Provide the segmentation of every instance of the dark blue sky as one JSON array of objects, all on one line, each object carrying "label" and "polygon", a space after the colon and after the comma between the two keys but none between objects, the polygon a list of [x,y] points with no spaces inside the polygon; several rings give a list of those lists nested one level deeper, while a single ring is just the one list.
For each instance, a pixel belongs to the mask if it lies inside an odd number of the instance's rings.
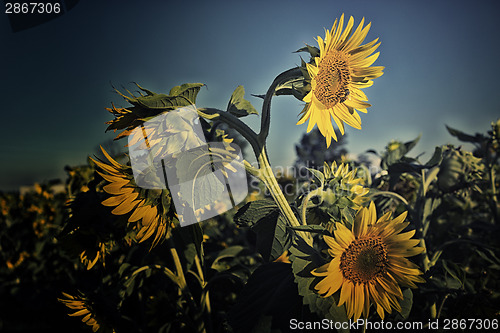
[{"label": "dark blue sky", "polygon": [[[224,108],[233,90],[242,83],[248,93],[263,94],[276,75],[300,63],[299,54],[291,53],[306,43],[315,44],[316,35],[324,36],[324,28],[331,28],[333,21],[343,13],[354,16],[356,24],[364,17],[373,24],[366,41],[381,37],[380,56],[375,65],[386,66],[385,74],[365,91],[372,106],[367,114],[361,114],[363,130],[347,129],[350,152],[359,153],[371,148],[381,151],[390,139],[411,140],[422,132],[422,138],[414,153],[432,152],[435,145],[458,142],[446,133],[444,124],[470,132],[485,132],[500,114],[497,102],[500,72],[499,58],[500,6],[494,1],[191,1],[172,5],[165,1],[112,1],[82,0],[77,6],[61,17],[31,29],[12,33],[6,15],[0,13],[0,34],[2,49],[0,57],[2,130],[0,134],[0,190],[14,189],[21,185],[64,176],[63,166],[84,164],[87,156],[95,153],[97,145],[113,138],[113,133],[103,133],[111,116],[103,109],[113,102],[122,106],[127,105],[112,89],[110,84],[132,88],[130,82],[134,81],[151,90],[166,93],[173,86],[187,82],[201,82],[208,85],[199,94],[198,105]],[[273,102],[271,133],[268,141],[272,164],[290,166],[294,159],[294,146],[307,127],[295,125],[303,104],[292,97],[278,97]],[[258,98],[249,98],[258,110],[262,106]],[[249,123],[256,127],[259,118],[254,117]]]}]

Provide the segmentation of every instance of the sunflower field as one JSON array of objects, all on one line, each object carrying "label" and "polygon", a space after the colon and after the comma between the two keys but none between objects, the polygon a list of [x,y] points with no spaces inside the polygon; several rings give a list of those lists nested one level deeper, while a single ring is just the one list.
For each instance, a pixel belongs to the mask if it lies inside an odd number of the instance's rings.
[{"label": "sunflower field", "polygon": [[[349,159],[344,142],[345,124],[361,130],[361,116],[371,107],[363,90],[383,74],[384,66],[372,66],[377,59],[378,39],[364,42],[371,25],[341,16],[316,44],[297,50],[305,56],[300,65],[278,75],[263,96],[260,112],[246,98],[242,85],[233,92],[225,110],[195,106],[203,83],[186,83],[172,88],[168,93],[156,93],[136,84],[137,92],[115,90],[125,107],[110,104],[107,130],[115,132],[115,140],[126,152],[102,148],[102,154],[89,157],[87,165],[66,167],[67,177],[60,183],[37,184],[21,192],[0,193],[0,331],[5,332],[279,332],[320,330],[346,332],[360,332],[380,330],[437,331],[497,331],[500,314],[500,194],[500,120],[492,119],[491,130],[486,133],[468,133],[447,126],[448,133],[473,149],[448,145],[437,146],[428,161],[409,155],[421,137],[408,142],[390,141],[382,152],[367,149],[366,158]],[[296,147],[297,157],[294,174],[273,172],[266,146],[271,120],[271,100],[279,95],[305,102],[297,125],[307,124],[307,133]],[[138,173],[133,164],[133,146],[141,145],[141,134],[148,137],[142,148],[163,161],[181,147],[189,147],[191,159],[178,157],[173,165],[162,166],[174,172],[180,183],[192,170],[196,175],[191,193],[201,208],[185,214],[187,203],[178,204],[176,186],[156,169]],[[225,189],[219,178],[207,178],[213,170],[223,169],[224,180],[230,179],[239,169],[246,171],[248,194],[231,207],[216,198]],[[201,138],[187,128],[173,128],[170,121],[154,121],[188,108],[193,111],[209,148],[196,150]],[[245,117],[256,114],[261,118],[260,131],[255,133],[245,122]],[[154,179],[156,186],[143,186],[145,179]],[[185,117],[175,116],[183,125],[188,123]]]}]

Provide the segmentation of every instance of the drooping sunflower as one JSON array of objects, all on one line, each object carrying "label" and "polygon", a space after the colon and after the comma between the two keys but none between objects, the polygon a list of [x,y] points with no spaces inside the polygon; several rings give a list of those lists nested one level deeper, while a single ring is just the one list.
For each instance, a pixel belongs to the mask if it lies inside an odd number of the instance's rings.
[{"label": "drooping sunflower", "polygon": [[340,298],[338,306],[345,304],[348,317],[357,320],[363,315],[366,319],[369,312],[370,305],[374,304],[380,317],[384,319],[384,312],[391,313],[393,309],[401,313],[401,307],[397,299],[403,299],[401,287],[416,288],[415,282],[425,282],[417,265],[410,262],[407,258],[421,253],[424,249],[418,246],[419,240],[410,238],[415,234],[415,230],[401,233],[410,223],[405,221],[406,212],[391,220],[390,212],[385,214],[377,220],[375,205],[371,202],[369,208],[362,208],[357,215],[350,231],[343,223],[336,223],[335,237],[324,236],[324,240],[329,247],[328,252],[333,258],[330,262],[313,270],[311,273],[316,276],[324,277],[314,288],[325,298],[340,290]]},{"label": "drooping sunflower", "polygon": [[319,35],[317,39],[319,46],[319,56],[313,58],[313,64],[305,63],[307,72],[311,82],[311,89],[302,101],[307,103],[302,112],[302,116],[297,125],[309,120],[307,131],[311,131],[316,123],[320,131],[326,139],[327,146],[329,146],[332,138],[337,139],[332,123],[332,117],[343,136],[345,123],[357,129],[361,129],[361,120],[357,111],[366,113],[371,104],[365,103],[368,99],[361,89],[371,86],[374,79],[382,76],[384,67],[378,66],[371,66],[379,56],[379,52],[371,55],[379,46],[378,38],[366,44],[361,45],[370,29],[371,23],[364,27],[364,18],[353,33],[354,20],[351,16],[344,31],[343,29],[344,15],[342,15],[339,21],[335,20],[331,31],[327,30],[324,41]]},{"label": "drooping sunflower", "polygon": [[102,202],[103,206],[115,207],[111,213],[115,215],[128,215],[128,223],[135,223],[135,228],[137,231],[136,238],[140,243],[155,235],[152,245],[155,246],[167,235],[173,222],[177,219],[170,193],[168,189],[158,190],[149,190],[140,188],[136,183],[130,166],[120,164],[116,161],[102,148],[103,153],[108,160],[110,164],[104,162],[97,159],[91,159],[98,167],[97,171],[109,184],[102,188],[111,196]]},{"label": "drooping sunflower", "polygon": [[65,298],[57,299],[62,303],[72,310],[76,310],[76,312],[69,314],[69,316],[76,317],[83,317],[81,320],[87,325],[91,327],[93,332],[97,332],[101,327],[100,323],[99,323],[93,310],[92,303],[82,294],[75,296],[62,292],[62,293]]}]

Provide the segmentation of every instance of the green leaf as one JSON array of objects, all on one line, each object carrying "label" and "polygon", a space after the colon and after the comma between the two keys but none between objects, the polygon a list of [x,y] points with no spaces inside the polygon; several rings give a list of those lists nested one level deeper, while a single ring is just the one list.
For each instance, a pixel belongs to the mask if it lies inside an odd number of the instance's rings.
[{"label": "green leaf", "polygon": [[280,215],[275,226],[274,235],[271,248],[270,254],[269,261],[273,261],[279,258],[285,251],[289,249],[292,243],[292,233],[288,230],[286,220]]},{"label": "green leaf", "polygon": [[342,209],[341,210],[341,214],[343,218],[342,220],[347,221],[351,226],[354,222],[355,217],[356,213],[356,210],[355,210],[350,207],[346,207]]},{"label": "green leaf", "polygon": [[[337,217],[334,210],[337,208],[335,205],[321,205],[313,207],[307,209],[306,213],[306,217],[307,225],[320,225],[320,224],[330,220],[332,218]],[[338,208],[337,211],[338,213]]]},{"label": "green leaf", "polygon": [[447,287],[451,289],[463,289],[465,280],[465,273],[461,267],[456,264],[446,260],[441,260],[442,265],[448,275],[445,275]]},{"label": "green leaf", "polygon": [[240,253],[246,250],[243,246],[237,245],[233,246],[231,246],[221,251],[217,257],[214,261],[211,266],[211,268],[220,272],[224,271],[230,268],[230,265],[228,265],[227,260],[230,259],[237,257]]},{"label": "green leaf", "polygon": [[427,167],[433,167],[442,162],[442,148],[439,146],[437,146],[434,151],[433,155],[430,159],[425,165]]},{"label": "green leaf", "polygon": [[150,95],[138,97],[132,97],[124,96],[131,104],[137,107],[153,110],[159,110],[163,111],[175,109],[179,107],[188,106],[192,104],[187,98],[179,96],[171,96],[164,94],[153,94],[155,95]]},{"label": "green leaf", "polygon": [[[296,237],[290,250],[291,255],[290,259],[292,262],[292,268],[298,288],[299,295],[303,296],[303,303],[309,306],[310,310],[322,317],[339,322],[348,322],[345,306],[338,307],[338,293],[326,298],[320,296],[313,291],[313,285],[321,280],[313,275],[309,272],[325,263],[318,253],[301,238]],[[349,329],[340,329],[339,332],[349,332]]]},{"label": "green leaf", "polygon": [[245,91],[243,86],[239,85],[235,90],[232,95],[228,104],[227,111],[234,115],[238,117],[243,117],[252,114],[258,114],[257,110],[253,107],[251,103],[244,98]]},{"label": "green leaf", "polygon": [[210,281],[209,283],[214,283],[214,281],[229,280],[238,284],[244,285],[254,270],[262,264],[262,259],[259,255],[247,248],[239,245],[234,245],[220,251],[210,268],[218,272]]},{"label": "green leaf", "polygon": [[264,200],[260,200],[249,202],[239,209],[235,215],[234,220],[238,225],[248,227],[252,227],[261,221],[268,220],[270,219],[269,215],[271,215],[279,211],[278,207],[274,201],[266,199],[262,199]]},{"label": "green leaf", "polygon": [[490,263],[489,268],[493,269],[500,270],[500,260],[491,249],[484,249],[485,252],[475,249],[476,253],[483,259],[489,263]]},{"label": "green leaf", "polygon": [[129,263],[124,263],[119,267],[118,274],[121,278],[122,276],[131,266]]},{"label": "green leaf", "polygon": [[411,141],[404,143],[406,150],[403,155],[404,155],[414,148],[419,141],[421,137],[421,133],[417,138]]},{"label": "green leaf", "polygon": [[[387,150],[384,155],[381,164],[384,170],[390,166],[398,162],[408,163],[416,160],[405,158],[405,155],[417,144],[420,139],[421,135],[419,135],[416,139],[407,142],[403,144],[399,142],[395,141],[390,143]],[[391,149],[391,145],[395,145],[397,146]]]},{"label": "green leaf", "polygon": [[435,208],[433,204],[433,198],[424,198],[424,204],[422,216],[422,223],[424,226],[428,223],[430,222],[430,217],[433,212],[434,208]]},{"label": "green leaf", "polygon": [[251,229],[256,232],[257,236],[256,246],[257,250],[262,256],[265,261],[273,261],[279,258],[291,245],[291,241],[292,237],[290,232],[287,230],[286,223],[282,216],[277,211],[269,216],[270,219],[262,220]]},{"label": "green leaf", "polygon": [[388,169],[389,174],[396,173],[400,173],[398,174],[409,172],[421,172],[419,171],[425,168],[425,167],[420,165],[405,163],[396,162],[396,163],[391,164]]},{"label": "green leaf", "polygon": [[402,291],[403,295],[403,299],[399,301],[402,311],[398,313],[397,317],[402,317],[399,319],[405,320],[408,318],[412,308],[413,300],[413,294],[411,290],[412,289],[407,288],[406,289]]},{"label": "green leaf", "polygon": [[472,136],[461,131],[452,128],[446,125],[445,125],[447,130],[450,134],[458,139],[463,142],[480,143],[485,138],[480,134],[476,134],[476,136]]},{"label": "green leaf", "polygon": [[422,195],[423,195],[428,192],[427,191],[430,185],[438,176],[440,169],[439,167],[432,167],[426,174],[426,178],[424,183],[423,184],[423,190]]},{"label": "green leaf", "polygon": [[113,130],[126,130],[118,135],[115,139],[119,139],[128,136],[132,130],[146,121],[151,119],[163,112],[177,109],[177,108],[195,105],[196,97],[203,84],[199,83],[188,83],[172,88],[169,95],[165,94],[158,94],[142,87],[136,83],[135,84],[141,91],[137,97],[129,91],[125,89],[129,94],[129,96],[125,95],[115,88],[114,89],[117,93],[128,101],[133,106],[126,109],[112,107],[108,109],[116,118],[109,122],[106,131]]},{"label": "green leaf", "polygon": [[234,217],[234,221],[241,226],[251,227],[253,231],[257,234],[257,242],[256,246],[258,251],[266,261],[274,261],[286,251],[291,246],[291,233],[287,229],[285,220],[280,215],[279,210],[274,201],[265,199],[247,203],[247,204],[238,210]]}]

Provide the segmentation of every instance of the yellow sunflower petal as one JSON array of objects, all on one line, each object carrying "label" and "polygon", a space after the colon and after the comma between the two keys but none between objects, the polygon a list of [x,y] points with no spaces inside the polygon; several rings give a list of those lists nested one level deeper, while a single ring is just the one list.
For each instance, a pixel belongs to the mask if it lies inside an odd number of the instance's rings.
[{"label": "yellow sunflower petal", "polygon": [[129,212],[136,207],[138,203],[135,199],[137,198],[138,194],[139,193],[135,192],[129,195],[126,200],[125,200],[118,206],[114,209],[112,210],[112,214],[117,215],[121,215],[125,214]]},{"label": "yellow sunflower petal", "polygon": [[341,223],[336,223],[336,230],[334,231],[335,239],[337,240],[338,244],[344,248],[347,248],[351,243],[354,239],[354,235],[352,234],[350,230]]},{"label": "yellow sunflower petal", "polygon": [[[370,305],[374,304],[378,315],[383,319],[386,312],[390,314],[394,310],[401,312],[401,307],[398,300],[403,299],[402,287],[408,287],[415,288],[417,283],[425,282],[417,265],[410,262],[406,257],[420,253],[424,249],[417,246],[420,241],[412,238],[416,231],[400,232],[408,226],[409,222],[403,222],[407,214],[402,214],[394,219],[390,219],[390,214],[385,214],[377,220],[375,204],[371,202],[368,208],[361,208],[358,212],[352,226],[352,231],[339,222],[335,223],[334,237],[324,236],[325,242],[329,246],[328,252],[333,258],[330,263],[314,270],[313,275],[322,277],[315,287],[321,296],[328,297],[340,289],[338,306],[345,304],[348,318],[368,318]],[[354,181],[354,173],[341,164],[341,167],[330,170],[334,177],[342,172]]]},{"label": "yellow sunflower petal", "polygon": [[320,51],[319,57],[315,57],[311,63],[306,63],[305,68],[311,78],[311,89],[303,99],[307,104],[304,114],[296,125],[300,125],[309,120],[307,129],[308,133],[317,124],[329,147],[332,139],[337,140],[333,125],[333,121],[344,136],[344,123],[361,130],[361,119],[355,110],[366,113],[366,109],[371,106],[367,101],[367,96],[359,90],[371,86],[374,79],[382,75],[383,66],[371,67],[378,57],[379,53],[371,55],[380,44],[377,39],[364,45],[361,45],[369,31],[371,23],[364,27],[364,18],[353,33],[354,19],[350,17],[344,30],[344,17],[343,13],[339,20],[335,20],[331,30],[326,30],[324,39],[318,36],[317,40]]},{"label": "yellow sunflower petal", "polygon": [[354,319],[355,321],[360,318],[364,308],[364,299],[365,301],[364,292],[364,285],[358,283],[355,287],[354,312]]}]

